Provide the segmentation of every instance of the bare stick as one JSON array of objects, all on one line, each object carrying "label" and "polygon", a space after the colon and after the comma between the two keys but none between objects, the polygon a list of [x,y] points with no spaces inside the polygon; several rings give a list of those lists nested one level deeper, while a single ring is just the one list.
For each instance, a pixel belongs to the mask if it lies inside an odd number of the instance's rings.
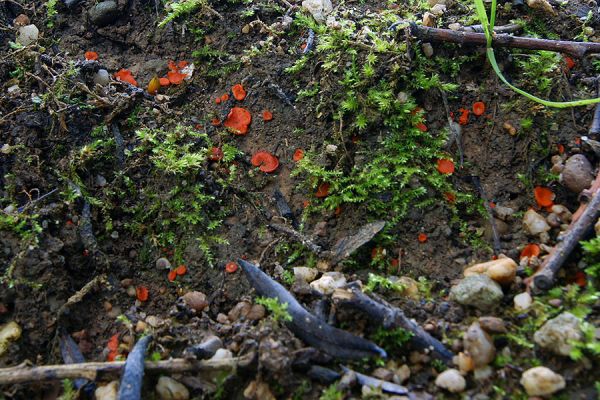
[{"label": "bare stick", "polygon": [[538,290],[545,291],[552,288],[556,275],[573,250],[577,245],[585,236],[600,216],[600,171],[590,189],[582,192],[582,198],[586,198],[588,201],[582,203],[574,215],[572,221],[560,242],[556,244],[537,272],[528,280],[528,283],[533,282],[533,288]]},{"label": "bare stick", "polygon": [[[546,50],[568,54],[575,57],[580,58],[592,53],[600,53],[600,43],[590,42],[579,42],[517,37],[506,34],[495,34],[493,40],[493,46],[502,47],[519,48],[533,50]],[[427,27],[410,22],[409,30],[412,35],[424,41],[433,42],[448,42],[462,44],[469,44],[485,46],[487,43],[485,34]]]},{"label": "bare stick", "polygon": [[388,304],[382,300],[376,300],[365,294],[362,291],[356,284],[349,284],[346,290],[336,290],[333,295],[333,299],[337,304],[353,308],[361,311],[367,315],[371,320],[381,325],[386,329],[402,328],[410,332],[414,335],[412,339],[413,345],[421,350],[426,350],[431,351],[435,357],[449,364],[453,357],[453,353],[446,349],[444,345],[425,331],[418,325],[407,317],[401,309]]},{"label": "bare stick", "polygon": [[272,223],[269,227],[277,231],[285,233],[300,242],[309,249],[309,250],[318,255],[320,254],[322,250],[320,246],[314,243],[310,238],[303,234],[291,228],[284,225]]},{"label": "bare stick", "polygon": [[[84,378],[92,381],[99,380],[106,380],[120,374],[125,365],[125,361],[117,362],[96,362],[60,365],[54,365],[34,367],[19,366],[15,367],[0,369],[0,385],[4,385],[22,383],[53,380]],[[248,367],[254,358],[254,354],[249,354],[241,357],[217,360],[205,360],[201,361],[184,359],[175,359],[153,362],[145,361],[145,370],[149,373],[178,373],[194,371],[209,371],[233,369],[237,367]]]}]

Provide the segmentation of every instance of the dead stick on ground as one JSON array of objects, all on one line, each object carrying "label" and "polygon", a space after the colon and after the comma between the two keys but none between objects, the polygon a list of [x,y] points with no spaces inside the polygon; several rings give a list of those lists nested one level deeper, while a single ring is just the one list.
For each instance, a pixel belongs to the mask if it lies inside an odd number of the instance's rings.
[{"label": "dead stick on ground", "polygon": [[556,275],[568,257],[577,245],[586,235],[600,216],[600,171],[590,189],[583,192],[582,193],[582,203],[573,216],[573,220],[564,234],[562,240],[558,242],[544,261],[539,270],[526,282],[529,284],[533,283],[533,289],[536,290],[546,291],[552,288]]},{"label": "dead stick on ground", "polygon": [[[19,366],[15,367],[0,369],[0,385],[34,382],[40,381],[85,378],[92,381],[105,380],[120,374],[125,364],[125,360],[118,362],[96,362],[60,365],[55,365],[32,367]],[[254,358],[254,354],[249,354],[242,357],[218,360],[204,360],[200,361],[183,359],[175,359],[153,362],[145,361],[145,371],[149,373],[178,373],[194,371],[213,371],[231,369],[238,367],[247,367]]]},{"label": "dead stick on ground", "polygon": [[284,225],[271,223],[269,227],[277,231],[282,232],[287,234],[293,238],[299,241],[311,251],[316,254],[319,255],[322,251],[321,247],[313,242],[310,238],[303,234],[291,228]]},{"label": "dead stick on ground", "polygon": [[[507,34],[496,34],[493,39],[492,45],[496,47],[502,47],[519,48],[533,50],[546,50],[563,53],[579,58],[594,53],[600,53],[600,43],[590,42],[581,42],[541,39],[511,36]],[[460,44],[469,44],[486,46],[487,41],[484,33],[480,33],[457,31],[446,29],[432,28],[420,25],[411,22],[408,28],[407,28],[412,35],[424,41],[439,42],[448,42]]]}]

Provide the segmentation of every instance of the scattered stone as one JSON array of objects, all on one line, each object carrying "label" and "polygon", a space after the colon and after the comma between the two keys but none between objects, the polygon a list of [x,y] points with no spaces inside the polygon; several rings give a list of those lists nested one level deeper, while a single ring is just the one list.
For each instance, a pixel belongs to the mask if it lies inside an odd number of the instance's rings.
[{"label": "scattered stone", "polygon": [[528,292],[524,292],[515,296],[513,299],[514,304],[514,308],[518,311],[525,311],[531,307],[533,301],[531,296]]},{"label": "scattered stone", "polygon": [[304,267],[294,267],[293,270],[295,278],[296,281],[300,282],[309,283],[313,281],[316,277],[318,273],[318,270],[314,268]]},{"label": "scattered stone", "polygon": [[95,182],[98,187],[103,187],[107,185],[107,181],[105,177],[101,175],[97,175],[95,181]]},{"label": "scattered stone", "polygon": [[463,345],[466,353],[472,358],[475,369],[484,367],[494,360],[496,351],[492,338],[484,331],[481,328],[478,322],[474,322],[468,329],[465,334],[463,340]]},{"label": "scattered stone", "polygon": [[241,32],[244,34],[248,34],[250,32],[251,28],[252,27],[248,24],[246,24],[242,27]]},{"label": "scattered stone", "polygon": [[552,213],[553,213],[557,215],[562,223],[570,223],[572,219],[572,214],[568,209],[566,206],[560,204],[556,204],[551,207]]},{"label": "scattered stone", "polygon": [[429,12],[425,12],[423,16],[422,23],[423,26],[432,27],[436,26],[435,25],[435,15]]},{"label": "scattered stone", "polygon": [[434,51],[431,43],[426,42],[428,43],[423,43],[421,47],[424,54],[427,58],[429,58],[433,57]]},{"label": "scattered stone", "polygon": [[147,327],[147,323],[141,320],[138,320],[136,324],[135,329],[136,333],[141,333],[145,331]]},{"label": "scattered stone", "polygon": [[168,259],[162,257],[157,259],[155,264],[157,269],[171,269],[171,264]]},{"label": "scattered stone", "polygon": [[377,368],[373,371],[372,376],[381,380],[388,381],[392,381],[394,376],[394,374],[391,370],[384,368]]},{"label": "scattered stone", "polygon": [[229,350],[228,349],[220,348],[215,353],[210,359],[210,360],[214,361],[218,360],[229,359],[233,357],[233,353]]},{"label": "scattered stone", "polygon": [[529,209],[525,214],[523,220],[523,226],[526,232],[532,236],[536,236],[542,233],[549,231],[551,228],[546,221],[544,217],[532,209]]},{"label": "scattered stone", "polygon": [[452,393],[459,393],[465,390],[466,386],[466,382],[464,378],[458,370],[454,369],[447,369],[438,375],[435,381],[436,386],[440,387],[447,390]]},{"label": "scattered stone", "polygon": [[430,8],[431,13],[435,15],[435,16],[439,16],[443,15],[446,11],[447,8],[446,5],[442,4],[437,4]]},{"label": "scattered stone", "polygon": [[119,381],[115,380],[106,385],[97,387],[95,391],[95,396],[96,400],[118,400]]},{"label": "scattered stone", "polygon": [[327,146],[326,144],[325,151],[326,153],[331,155],[335,155],[337,151],[338,147],[337,145],[333,144],[328,144]]},{"label": "scattered stone", "polygon": [[561,183],[570,190],[575,193],[579,193],[583,190],[589,188],[593,179],[593,167],[587,158],[581,154],[575,154],[566,160],[565,165],[559,178]]},{"label": "scattered stone", "polygon": [[39,36],[39,29],[33,24],[29,24],[31,25],[26,25],[19,28],[18,33],[16,39],[16,43],[17,43],[23,46],[27,46],[37,41]]},{"label": "scattered stone", "polygon": [[103,69],[99,69],[94,75],[93,78],[93,82],[95,85],[99,85],[103,87],[106,86],[110,83],[110,76],[107,70]]},{"label": "scattered stone", "polygon": [[550,299],[548,302],[548,304],[552,306],[557,308],[562,306],[562,300],[560,299]]},{"label": "scattered stone", "polygon": [[4,355],[8,349],[11,342],[18,340],[21,337],[22,329],[16,322],[12,321],[0,327],[0,356]]},{"label": "scattered stone", "polygon": [[450,299],[454,300],[463,305],[468,305],[473,306],[481,310],[488,310],[497,305],[503,296],[502,290],[498,284],[486,275],[473,275],[465,278],[456,285],[451,288]]},{"label": "scattered stone", "polygon": [[401,384],[409,379],[411,375],[411,371],[408,365],[404,364],[398,368],[397,367],[394,371],[394,375],[393,382],[397,384]]},{"label": "scattered stone", "polygon": [[492,209],[495,216],[504,221],[508,220],[515,212],[515,210],[509,207],[502,206],[498,205],[495,205],[497,206]]},{"label": "scattered stone", "polygon": [[483,381],[487,380],[492,376],[493,372],[493,371],[492,367],[488,365],[488,366],[483,367],[474,369],[473,374],[473,376],[474,380],[479,381]]},{"label": "scattered stone", "polygon": [[546,367],[541,366],[529,369],[523,373],[520,382],[529,396],[547,396],[565,388],[566,384],[563,377]]},{"label": "scattered stone", "polygon": [[183,297],[183,299],[187,305],[198,313],[202,312],[208,305],[207,297],[204,293],[197,291],[193,291],[186,293]]},{"label": "scattered stone", "polygon": [[111,236],[112,239],[116,239],[115,240],[119,238],[119,234],[118,231],[113,231],[110,236]]},{"label": "scattered stone", "polygon": [[501,258],[487,262],[477,264],[467,268],[464,272],[464,277],[480,274],[484,274],[488,276],[493,280],[499,283],[504,284],[511,283],[514,279],[516,275],[517,265],[515,261],[507,257]]},{"label": "scattered stone", "polygon": [[460,23],[452,23],[448,25],[448,29],[455,31],[457,31],[461,30],[462,26]]},{"label": "scattered stone", "polygon": [[560,226],[562,223],[558,215],[554,213],[551,213],[547,215],[546,220],[549,225],[553,228],[555,228],[560,227]]},{"label": "scattered stone", "polygon": [[189,399],[190,395],[188,389],[184,385],[177,381],[172,378],[165,376],[161,376],[159,379],[155,389],[159,396],[161,400],[185,400]]},{"label": "scattered stone", "polygon": [[276,400],[276,397],[272,393],[267,383],[257,379],[251,382],[246,388],[243,393],[244,399],[257,400]]},{"label": "scattered stone", "polygon": [[265,307],[259,304],[253,304],[247,316],[248,319],[254,321],[260,320],[264,318],[266,314],[266,310]]},{"label": "scattered stone", "polygon": [[428,3],[430,7],[433,7],[438,4],[445,5],[447,4],[447,0],[428,0]]},{"label": "scattered stone", "polygon": [[126,291],[127,295],[131,297],[136,297],[136,288],[133,286],[129,286]]},{"label": "scattered stone", "polygon": [[487,316],[483,316],[485,317],[480,317],[478,321],[479,321],[481,328],[490,333],[506,333],[507,331],[506,325],[502,319],[497,317]]},{"label": "scattered stone", "polygon": [[345,286],[347,282],[345,277],[343,273],[337,272],[327,272],[322,275],[322,277],[310,283],[311,288],[318,292],[322,294],[330,295],[337,289]]},{"label": "scattered stone", "polygon": [[148,316],[145,321],[146,321],[147,324],[154,328],[156,328],[161,325],[163,321],[159,318],[155,316],[151,315],[152,316]]},{"label": "scattered stone", "polygon": [[527,4],[530,8],[539,10],[544,11],[551,14],[556,15],[556,13],[552,6],[548,1],[549,0],[527,0]]},{"label": "scattered stone", "polygon": [[217,322],[221,323],[222,324],[226,324],[230,322],[227,316],[228,315],[222,314],[224,313],[219,313],[216,318]]},{"label": "scattered stone", "polygon": [[420,298],[419,288],[417,282],[413,279],[407,276],[402,276],[395,281],[391,276],[390,279],[391,280],[398,283],[404,287],[404,290],[402,291],[402,295],[416,300]]},{"label": "scattered stone", "polygon": [[88,13],[91,23],[99,27],[102,27],[107,25],[114,21],[118,16],[118,12],[119,14],[117,3],[114,1],[111,0],[107,1],[103,1],[98,3],[90,9]]},{"label": "scattered stone", "polygon": [[30,20],[28,16],[24,14],[20,14],[13,20],[13,24],[17,27],[20,27],[25,26],[30,24]]},{"label": "scattered stone", "polygon": [[133,279],[129,278],[124,278],[126,279],[122,279],[120,283],[121,285],[121,287],[126,288],[133,285]]},{"label": "scattered stone", "polygon": [[568,356],[572,349],[572,341],[581,340],[582,336],[580,325],[580,320],[574,315],[568,312],[564,312],[556,317],[547,321],[534,335],[534,341],[540,346],[560,355]]},{"label": "scattered stone", "polygon": [[318,22],[325,22],[327,17],[333,10],[333,8],[331,0],[304,0],[302,3],[302,7],[306,8],[312,15],[314,19]]},{"label": "scattered stone", "polygon": [[458,355],[453,357],[453,361],[455,365],[457,365],[459,369],[462,374],[466,374],[469,372],[473,371],[475,367],[474,364],[472,357],[468,355],[461,351]]},{"label": "scattered stone", "polygon": [[251,308],[251,304],[245,301],[243,301],[238,303],[228,312],[228,317],[231,322],[235,322],[236,321],[242,317],[246,317],[248,314]]},{"label": "scattered stone", "polygon": [[[21,94],[21,90],[19,86],[16,84],[7,88],[7,94],[12,97],[16,97],[20,95]],[[7,154],[6,152],[5,154]]]}]

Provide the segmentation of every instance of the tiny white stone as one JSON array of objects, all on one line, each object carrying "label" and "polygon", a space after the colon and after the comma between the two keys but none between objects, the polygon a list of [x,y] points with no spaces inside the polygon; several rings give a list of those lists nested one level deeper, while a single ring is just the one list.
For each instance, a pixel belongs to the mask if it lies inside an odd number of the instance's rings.
[{"label": "tiny white stone", "polygon": [[528,309],[532,304],[532,298],[530,294],[526,292],[524,292],[517,295],[513,298],[514,304],[515,309],[518,311],[524,311]]},{"label": "tiny white stone", "polygon": [[326,18],[333,10],[333,6],[331,0],[304,0],[302,3],[302,7],[306,8],[312,15],[315,20],[319,22],[325,22]]},{"label": "tiny white stone", "polygon": [[465,390],[466,386],[466,382],[464,378],[457,369],[447,369],[438,375],[435,381],[436,385],[453,393],[459,393]]},{"label": "tiny white stone", "polygon": [[93,80],[94,84],[96,84],[102,86],[107,86],[110,81],[110,77],[108,71],[104,69],[99,69],[94,75]]},{"label": "tiny white stone", "polygon": [[31,24],[19,28],[18,34],[16,38],[16,42],[21,45],[26,46],[35,42],[38,40],[39,30],[35,25]]},{"label": "tiny white stone", "polygon": [[118,395],[119,381],[115,380],[110,382],[109,384],[103,386],[99,386],[95,391],[95,396],[96,400],[118,400]]},{"label": "tiny white stone", "polygon": [[550,395],[560,390],[565,388],[566,384],[563,377],[546,367],[541,366],[532,368],[524,372],[520,382],[529,396],[545,396]]},{"label": "tiny white stone", "polygon": [[155,389],[159,396],[161,400],[188,400],[190,396],[188,389],[184,385],[177,381],[172,378],[165,376],[159,377],[159,379]]},{"label": "tiny white stone", "polygon": [[221,348],[219,348],[211,358],[210,360],[214,361],[218,360],[229,359],[233,357],[233,355],[231,351],[227,349]]}]

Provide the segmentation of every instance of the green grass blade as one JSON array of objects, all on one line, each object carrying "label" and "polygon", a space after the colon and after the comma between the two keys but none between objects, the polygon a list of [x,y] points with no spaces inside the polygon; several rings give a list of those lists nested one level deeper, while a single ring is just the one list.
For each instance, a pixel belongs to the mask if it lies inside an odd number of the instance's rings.
[{"label": "green grass blade", "polygon": [[597,98],[564,102],[557,102],[545,100],[530,94],[510,84],[501,72],[496,61],[494,50],[488,47],[486,51],[489,62],[497,75],[501,80],[504,83],[514,91],[533,101],[537,102],[548,107],[563,108],[595,104],[600,102],[600,98]]},{"label": "green grass blade", "polygon": [[490,17],[490,32],[493,33],[493,31],[495,24],[496,13],[497,5],[497,0],[492,0],[491,6]]}]

